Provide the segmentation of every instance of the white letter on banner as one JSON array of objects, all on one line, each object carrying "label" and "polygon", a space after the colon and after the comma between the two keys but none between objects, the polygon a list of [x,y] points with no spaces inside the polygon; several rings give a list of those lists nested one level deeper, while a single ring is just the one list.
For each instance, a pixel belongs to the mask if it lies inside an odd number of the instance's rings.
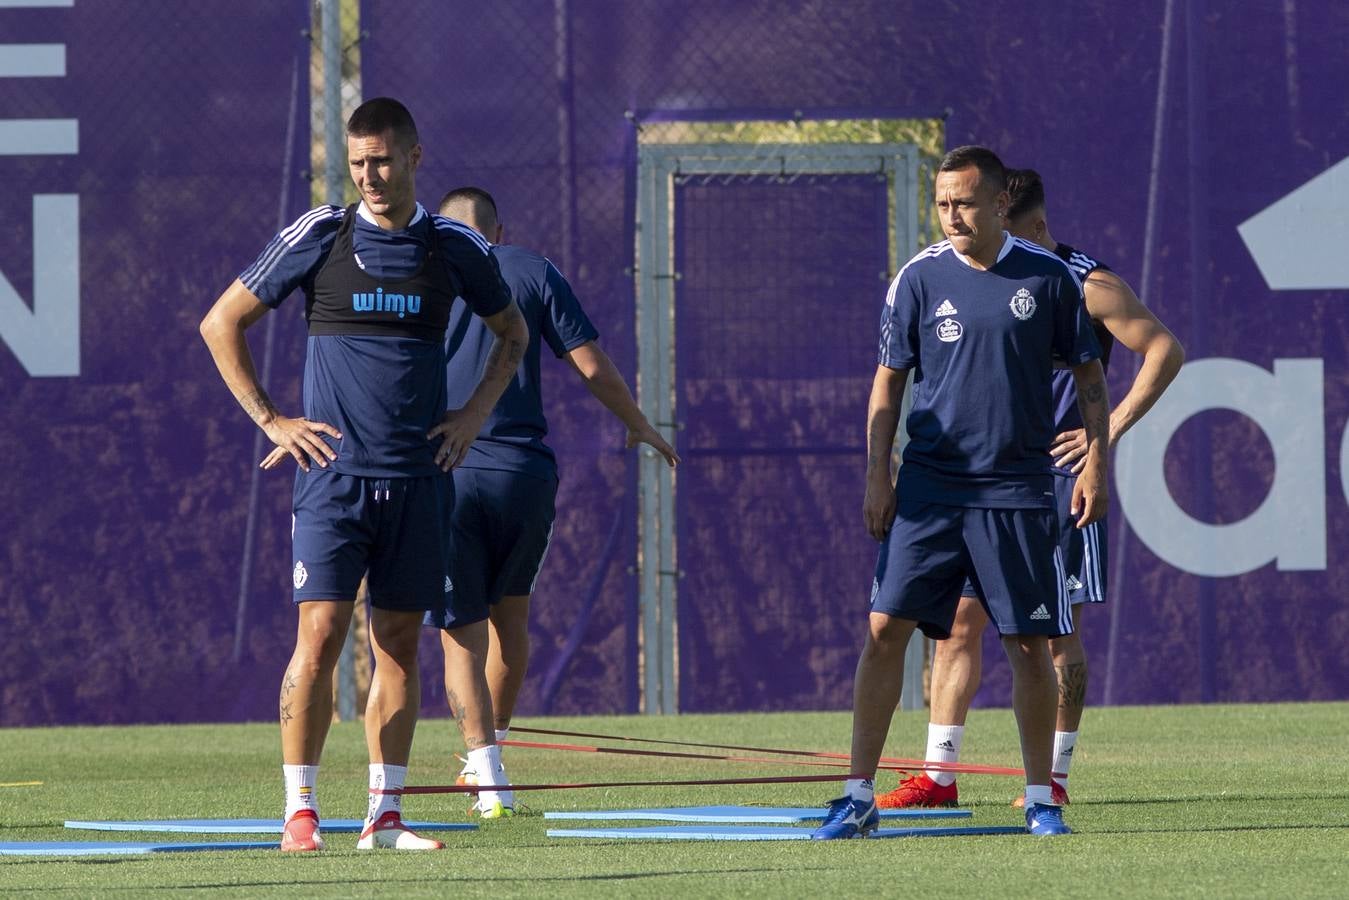
[{"label": "white letter on banner", "polygon": [[1340,451],[1340,468],[1342,488],[1346,500],[1349,500],[1349,425],[1347,425],[1342,439]]},{"label": "white letter on banner", "polygon": [[[1116,484],[1128,523],[1153,553],[1182,570],[1204,576],[1227,576],[1245,573],[1276,560],[1278,570],[1323,570],[1326,566],[1326,502],[1322,359],[1277,359],[1272,373],[1245,361],[1215,357],[1187,364],[1154,408],[1120,440],[1116,458]],[[1191,517],[1173,499],[1166,483],[1164,467],[1167,447],[1174,434],[1189,417],[1208,409],[1231,409],[1257,422],[1273,447],[1275,471],[1270,493],[1252,514],[1236,523],[1210,524]],[[1211,491],[1224,491],[1225,485],[1213,484]]]},{"label": "white letter on banner", "polygon": [[76,376],[80,374],[79,196],[75,193],[33,196],[33,302],[31,311],[8,279],[0,271],[0,335],[30,375],[35,377]]}]

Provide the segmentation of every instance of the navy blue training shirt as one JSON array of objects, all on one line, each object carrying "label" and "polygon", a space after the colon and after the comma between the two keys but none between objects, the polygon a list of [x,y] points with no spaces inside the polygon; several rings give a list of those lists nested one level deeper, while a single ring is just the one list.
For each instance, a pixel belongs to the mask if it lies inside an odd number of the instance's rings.
[{"label": "navy blue training shirt", "polygon": [[350,211],[327,205],[310,210],[274,238],[255,262],[238,278],[262,303],[275,308],[298,287],[305,293],[309,332],[304,380],[304,417],[331,424],[344,435],[341,441],[322,436],[338,454],[331,466],[337,473],[370,477],[412,477],[440,474],[433,458],[437,444],[424,436],[446,411],[443,331],[457,295],[480,317],[495,314],[511,302],[487,243],[464,224],[428,214],[420,205],[405,230],[387,231],[377,226],[362,203],[352,221]]},{"label": "navy blue training shirt", "polygon": [[[541,340],[558,358],[599,336],[565,278],[548,259],[515,245],[498,245],[492,248],[502,275],[529,328],[530,342],[517,373],[496,405],[463,463],[464,467],[518,472],[548,479],[557,477],[554,452],[543,442],[548,429],[543,409],[540,377]],[[464,405],[482,376],[495,335],[460,305],[453,308],[446,336],[448,400],[452,409]]]},{"label": "navy blue training shirt", "polygon": [[1100,352],[1084,307],[1079,280],[1061,259],[1032,243],[1006,236],[996,263],[988,271],[975,268],[944,241],[922,251],[903,268],[891,284],[882,316],[879,365],[913,371],[912,407],[907,423],[909,438],[899,475],[899,488],[907,497],[954,506],[1017,508],[1053,508],[1048,447],[1055,432],[1052,380],[1055,358],[1072,367],[1099,357]]}]

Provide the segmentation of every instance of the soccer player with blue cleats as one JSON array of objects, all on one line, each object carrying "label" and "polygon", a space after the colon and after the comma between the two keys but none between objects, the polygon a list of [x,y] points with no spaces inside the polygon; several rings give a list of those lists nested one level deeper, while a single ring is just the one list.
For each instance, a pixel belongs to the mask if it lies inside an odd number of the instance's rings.
[{"label": "soccer player with blue cleats", "polygon": [[813,832],[812,840],[829,840],[865,837],[879,826],[879,814],[874,799],[863,800],[846,795],[828,802],[828,811],[822,825]]}]

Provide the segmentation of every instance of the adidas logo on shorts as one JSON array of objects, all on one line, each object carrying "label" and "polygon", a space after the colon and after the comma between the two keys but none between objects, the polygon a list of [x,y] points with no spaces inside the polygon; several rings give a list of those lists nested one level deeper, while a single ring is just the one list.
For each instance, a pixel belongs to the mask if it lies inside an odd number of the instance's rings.
[{"label": "adidas logo on shorts", "polygon": [[1073,590],[1081,589],[1083,586],[1082,582],[1074,575],[1070,575],[1067,580],[1066,585],[1068,589]]},{"label": "adidas logo on shorts", "polygon": [[1032,612],[1029,617],[1032,620],[1047,620],[1051,618],[1046,606],[1042,604]]}]

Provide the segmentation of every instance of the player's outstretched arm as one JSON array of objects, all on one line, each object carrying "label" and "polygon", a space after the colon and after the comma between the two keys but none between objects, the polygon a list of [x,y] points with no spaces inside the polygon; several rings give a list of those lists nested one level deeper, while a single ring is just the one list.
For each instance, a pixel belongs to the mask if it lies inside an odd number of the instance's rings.
[{"label": "player's outstretched arm", "polygon": [[587,341],[567,353],[565,358],[581,378],[589,391],[626,426],[627,432],[625,447],[631,448],[640,443],[648,444],[661,454],[672,469],[681,461],[674,449],[651,424],[636,403],[626,383],[610,358],[594,341]]},{"label": "player's outstretched arm", "polygon": [[246,329],[259,320],[269,309],[237,278],[218,299],[201,322],[199,330],[226,384],[242,407],[283,453],[279,457],[275,453],[262,466],[269,468],[289,454],[307,472],[310,460],[323,467],[337,455],[318,435],[325,434],[340,439],[341,435],[331,424],[281,416],[259,382],[245,336]]},{"label": "player's outstretched arm", "polygon": [[529,342],[528,327],[517,305],[511,301],[498,312],[482,319],[495,336],[481,380],[464,406],[456,410],[448,410],[440,421],[428,434],[429,439],[442,438],[435,457],[435,463],[446,472],[462,461],[506,387],[515,375]]},{"label": "player's outstretched arm", "polygon": [[895,515],[896,503],[891,458],[894,441],[898,426],[903,394],[908,375],[908,369],[897,370],[881,365],[876,370],[868,406],[867,423],[867,461],[864,506],[864,522],[869,533],[877,540],[883,540],[890,528]]},{"label": "player's outstretched arm", "polygon": [[[1152,407],[1175,378],[1185,359],[1185,353],[1180,343],[1164,324],[1145,306],[1126,282],[1113,272],[1097,270],[1089,275],[1084,285],[1086,308],[1091,317],[1102,322],[1115,338],[1131,351],[1143,357],[1141,366],[1128,392],[1116,405],[1110,414],[1108,447],[1113,448],[1120,438]],[[1082,429],[1073,429],[1056,436],[1052,451],[1056,465],[1069,468],[1076,474],[1081,470],[1086,448],[1085,434]]]},{"label": "player's outstretched arm", "polygon": [[1071,368],[1076,387],[1078,407],[1084,422],[1087,447],[1080,471],[1074,483],[1071,512],[1078,517],[1076,524],[1079,529],[1103,517],[1108,510],[1107,453],[1109,406],[1103,368],[1099,360],[1094,359]]}]

